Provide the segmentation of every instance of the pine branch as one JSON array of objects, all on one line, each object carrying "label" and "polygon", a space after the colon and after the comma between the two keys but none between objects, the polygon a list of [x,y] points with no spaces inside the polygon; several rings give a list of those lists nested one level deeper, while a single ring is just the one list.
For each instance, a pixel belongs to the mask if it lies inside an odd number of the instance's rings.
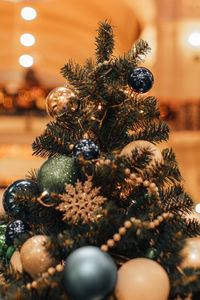
[{"label": "pine branch", "polygon": [[110,58],[113,52],[114,47],[113,28],[107,20],[104,22],[99,22],[99,28],[97,29],[98,35],[96,38],[96,42],[95,43],[96,47],[96,51],[97,63],[102,63],[105,61],[109,61]]}]

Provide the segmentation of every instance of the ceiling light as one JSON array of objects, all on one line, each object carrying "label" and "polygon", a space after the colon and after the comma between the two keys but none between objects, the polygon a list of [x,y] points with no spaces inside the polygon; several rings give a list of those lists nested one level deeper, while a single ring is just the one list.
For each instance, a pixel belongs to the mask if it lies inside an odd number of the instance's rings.
[{"label": "ceiling light", "polygon": [[37,16],[37,12],[34,8],[27,6],[28,7],[23,7],[21,10],[21,16],[24,20],[29,21],[34,20]]},{"label": "ceiling light", "polygon": [[189,44],[191,44],[191,45],[196,47],[200,46],[200,32],[196,32],[198,31],[194,32],[193,32],[189,35],[188,40]]},{"label": "ceiling light", "polygon": [[27,68],[31,67],[34,63],[34,60],[32,56],[27,54],[23,54],[25,55],[21,55],[19,58],[19,64],[23,67]]}]

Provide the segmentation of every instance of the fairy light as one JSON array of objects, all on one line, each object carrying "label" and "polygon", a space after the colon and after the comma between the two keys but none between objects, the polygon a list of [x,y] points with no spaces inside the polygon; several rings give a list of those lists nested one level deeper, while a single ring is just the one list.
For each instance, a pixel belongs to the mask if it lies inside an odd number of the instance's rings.
[{"label": "fairy light", "polygon": [[102,109],[102,105],[100,103],[97,108],[99,109],[97,110],[101,110]]},{"label": "fairy light", "polygon": [[200,203],[198,203],[195,207],[195,211],[198,213],[200,213]]}]

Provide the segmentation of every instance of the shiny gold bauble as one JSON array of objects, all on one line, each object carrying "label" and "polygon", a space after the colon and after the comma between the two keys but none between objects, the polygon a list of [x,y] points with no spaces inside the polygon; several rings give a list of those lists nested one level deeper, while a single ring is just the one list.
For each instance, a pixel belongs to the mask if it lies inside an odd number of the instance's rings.
[{"label": "shiny gold bauble", "polygon": [[200,266],[200,238],[198,237],[194,237],[196,238],[190,238],[186,239],[184,248],[181,250],[180,255],[182,259],[180,266],[182,268],[199,268]]},{"label": "shiny gold bauble", "polygon": [[127,262],[119,269],[118,274],[118,278],[115,291],[115,294],[118,300],[167,300],[169,295],[170,289],[170,283],[169,278],[166,272],[162,266],[156,262],[152,260],[145,258],[137,258],[131,260]]},{"label": "shiny gold bauble", "polygon": [[44,235],[37,235],[30,238],[23,244],[20,252],[20,256],[22,264],[24,270],[32,276],[38,275],[48,270],[49,267],[53,266],[57,263],[56,262],[50,255],[47,250],[45,245],[46,245],[48,241],[48,237]]},{"label": "shiny gold bauble", "polygon": [[163,161],[162,152],[158,149],[159,148],[150,142],[143,140],[137,140],[130,143],[123,148],[120,154],[121,156],[123,155],[127,156],[131,158],[133,154],[132,154],[134,150],[138,149],[138,154],[142,153],[143,150],[146,150],[150,152],[151,154],[150,159],[149,166],[152,166],[156,164],[157,163],[162,163]]},{"label": "shiny gold bauble", "polygon": [[75,97],[75,93],[72,90],[72,89],[65,87],[58,87],[54,89],[48,94],[48,95],[46,99],[46,106],[48,114],[52,117],[57,117],[63,113],[69,110],[69,109],[73,111],[74,110],[77,108],[75,103],[73,103],[73,98]]},{"label": "shiny gold bauble", "polygon": [[10,260],[10,265],[11,269],[17,272],[23,273],[22,272],[23,269],[22,265],[19,251],[15,251],[12,256]]}]

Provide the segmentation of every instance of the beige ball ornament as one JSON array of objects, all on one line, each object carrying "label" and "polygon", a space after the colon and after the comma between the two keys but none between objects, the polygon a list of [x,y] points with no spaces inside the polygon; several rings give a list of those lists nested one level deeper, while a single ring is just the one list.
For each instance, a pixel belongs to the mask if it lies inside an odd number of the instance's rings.
[{"label": "beige ball ornament", "polygon": [[143,140],[137,140],[130,143],[123,148],[120,154],[120,156],[124,155],[127,156],[132,157],[132,152],[137,149],[139,154],[144,150],[147,150],[151,152],[150,163],[149,161],[149,166],[152,166],[156,164],[157,163],[162,163],[163,161],[162,152],[158,149],[159,148],[150,142]]},{"label": "beige ball ornament", "polygon": [[71,88],[66,87],[62,86],[64,87],[58,87],[52,90],[48,95],[46,99],[46,108],[49,115],[50,116],[54,118],[57,117],[68,110],[71,109],[72,111],[77,109],[75,108],[77,108],[75,103],[73,103],[73,99],[75,96],[75,94]]},{"label": "beige ball ornament", "polygon": [[181,250],[180,255],[182,259],[180,266],[182,268],[199,268],[200,266],[200,238],[198,237],[194,237],[196,238],[190,238],[186,239],[186,242],[184,248]]},{"label": "beige ball ornament", "polygon": [[23,269],[33,277],[42,273],[48,270],[49,267],[56,265],[56,263],[55,259],[51,257],[47,250],[45,245],[48,241],[48,237],[44,235],[35,235],[27,240],[22,246],[20,253],[21,262],[22,262]]},{"label": "beige ball ornament", "polygon": [[118,300],[167,300],[169,295],[170,289],[170,283],[169,278],[166,272],[162,266],[156,262],[152,260],[145,258],[137,258],[131,260],[127,262],[119,269],[118,274],[118,278],[115,291],[115,294]]},{"label": "beige ball ornament", "polygon": [[12,256],[10,260],[10,266],[13,271],[22,273],[23,268],[22,265],[20,256],[20,252],[19,251],[15,251]]}]

